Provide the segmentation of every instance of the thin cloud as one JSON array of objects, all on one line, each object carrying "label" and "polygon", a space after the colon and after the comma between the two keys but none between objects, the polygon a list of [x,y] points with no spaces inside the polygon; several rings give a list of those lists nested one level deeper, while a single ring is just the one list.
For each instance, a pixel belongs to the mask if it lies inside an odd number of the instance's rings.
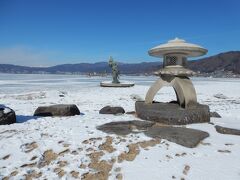
[{"label": "thin cloud", "polygon": [[49,62],[49,59],[48,54],[40,52],[35,51],[29,48],[21,46],[14,46],[16,47],[6,48],[0,48],[0,64],[10,64],[26,66],[47,66],[52,65],[50,60]]}]

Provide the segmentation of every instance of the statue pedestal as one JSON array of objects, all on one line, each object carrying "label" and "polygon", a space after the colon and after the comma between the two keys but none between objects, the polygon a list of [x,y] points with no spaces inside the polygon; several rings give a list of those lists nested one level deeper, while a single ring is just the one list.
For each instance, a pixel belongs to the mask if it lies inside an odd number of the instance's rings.
[{"label": "statue pedestal", "polygon": [[100,86],[103,87],[131,87],[135,85],[134,83],[126,81],[123,81],[119,83],[112,83],[112,81],[104,81],[100,83]]}]

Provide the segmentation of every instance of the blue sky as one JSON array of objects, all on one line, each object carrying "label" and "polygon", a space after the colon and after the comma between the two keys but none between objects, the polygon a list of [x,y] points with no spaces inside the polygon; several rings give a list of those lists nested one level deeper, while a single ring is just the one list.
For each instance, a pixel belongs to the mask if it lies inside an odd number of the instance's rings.
[{"label": "blue sky", "polygon": [[208,56],[227,51],[234,50],[240,50],[240,0],[234,0],[163,0],[78,0],[0,0],[0,63],[5,63],[36,66],[47,66],[56,64],[69,63],[92,62],[107,61],[110,55],[119,61],[132,63],[146,61],[159,61],[159,59],[148,56],[147,51],[151,48],[176,37],[182,38],[190,42],[202,45],[209,50]]}]

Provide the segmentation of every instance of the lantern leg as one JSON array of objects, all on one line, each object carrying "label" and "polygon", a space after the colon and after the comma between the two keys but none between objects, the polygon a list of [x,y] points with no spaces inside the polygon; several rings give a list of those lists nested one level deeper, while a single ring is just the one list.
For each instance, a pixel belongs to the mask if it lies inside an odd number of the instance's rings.
[{"label": "lantern leg", "polygon": [[147,93],[145,98],[145,102],[146,104],[150,104],[152,103],[155,96],[160,89],[165,86],[171,86],[173,87],[176,94],[178,104],[182,107],[186,108],[190,106],[192,104],[197,103],[197,99],[196,92],[193,85],[191,81],[188,77],[163,77],[159,79],[158,79],[150,88]]},{"label": "lantern leg", "polygon": [[150,104],[152,103],[155,96],[160,89],[165,86],[168,86],[169,82],[165,81],[161,78],[159,78],[149,89],[146,95],[145,99],[145,103]]},{"label": "lantern leg", "polygon": [[177,96],[178,95],[180,99],[184,99],[184,104],[182,103],[180,104],[181,106],[186,108],[191,106],[192,105],[197,103],[197,98],[195,89],[191,81],[188,77],[175,77],[171,84],[176,91]]}]

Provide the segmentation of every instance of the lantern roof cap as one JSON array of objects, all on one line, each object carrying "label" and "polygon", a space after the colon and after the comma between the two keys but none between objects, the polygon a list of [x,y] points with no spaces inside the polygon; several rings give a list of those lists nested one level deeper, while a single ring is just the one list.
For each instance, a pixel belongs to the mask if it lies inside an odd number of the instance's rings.
[{"label": "lantern roof cap", "polygon": [[177,38],[176,38],[172,40],[169,40],[167,43],[159,45],[149,50],[148,52],[150,56],[161,57],[165,56],[164,55],[176,53],[183,54],[187,56],[188,57],[195,57],[204,55],[207,53],[207,49],[204,48],[198,45],[186,42],[185,40]]}]

